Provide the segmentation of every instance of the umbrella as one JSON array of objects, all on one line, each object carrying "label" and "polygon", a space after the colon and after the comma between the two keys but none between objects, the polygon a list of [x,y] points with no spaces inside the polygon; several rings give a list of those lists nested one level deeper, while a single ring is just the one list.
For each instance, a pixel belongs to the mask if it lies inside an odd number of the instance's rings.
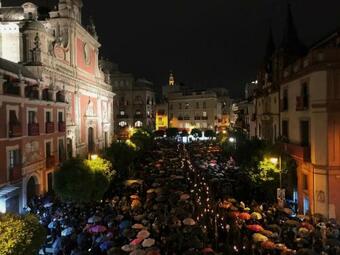
[{"label": "umbrella", "polygon": [[144,225],[140,224],[137,223],[137,224],[132,225],[132,228],[135,229],[141,229],[145,228]]},{"label": "umbrella", "polygon": [[251,219],[251,215],[247,213],[243,212],[245,213],[240,213],[238,216],[240,219],[247,220]]},{"label": "umbrella", "polygon": [[116,221],[120,221],[124,219],[124,216],[122,215],[117,215],[115,218]]},{"label": "umbrella", "polygon": [[137,238],[144,239],[148,238],[150,236],[150,232],[146,230],[142,230],[138,232],[137,237]]},{"label": "umbrella", "polygon": [[309,234],[309,230],[307,228],[303,227],[299,228],[298,232],[300,235],[301,236],[307,236]]},{"label": "umbrella", "polygon": [[146,252],[144,250],[138,249],[136,250],[135,250],[129,253],[129,255],[145,255]]},{"label": "umbrella", "polygon": [[268,238],[267,237],[263,235],[258,233],[254,233],[253,236],[253,241],[256,242],[263,242],[268,241]]},{"label": "umbrella", "polygon": [[150,249],[149,251],[148,249],[146,255],[160,255],[160,251],[157,249]]},{"label": "umbrella", "polygon": [[126,252],[130,252],[134,250],[135,246],[131,245],[125,245],[121,247],[122,250]]},{"label": "umbrella", "polygon": [[88,223],[92,224],[95,223],[100,222],[101,221],[101,217],[97,216],[93,216],[88,219]]},{"label": "umbrella", "polygon": [[297,221],[293,220],[288,220],[284,223],[291,226],[298,226],[301,224]]},{"label": "umbrella", "polygon": [[48,208],[52,206],[54,204],[50,202],[51,203],[46,203],[44,206],[44,208]]},{"label": "umbrella", "polygon": [[90,230],[87,230],[91,233],[101,233],[106,231],[108,229],[104,226],[100,225],[96,225],[94,226],[88,229]]},{"label": "umbrella", "polygon": [[137,199],[139,199],[139,196],[137,195],[131,195],[130,198],[134,200]]},{"label": "umbrella", "polygon": [[140,221],[145,217],[142,213],[141,215],[137,215],[133,217],[135,221]]},{"label": "umbrella", "polygon": [[204,254],[210,253],[214,253],[214,250],[212,248],[208,247],[205,248],[201,250],[203,251],[200,251]]},{"label": "umbrella", "polygon": [[289,215],[293,214],[293,213],[292,209],[288,208],[283,208],[283,212]]},{"label": "umbrella", "polygon": [[125,229],[129,227],[130,225],[130,221],[126,220],[122,221],[119,225],[120,230],[121,229]]},{"label": "umbrella", "polygon": [[65,229],[61,232],[61,236],[68,236],[72,234],[73,232],[73,228],[71,227],[69,227]]},{"label": "umbrella", "polygon": [[130,245],[132,245],[136,246],[140,244],[143,240],[138,238],[135,239],[130,242]]},{"label": "umbrella", "polygon": [[269,249],[271,250],[276,248],[275,242],[274,244],[272,241],[266,240],[268,241],[265,241],[261,243],[261,247],[264,249]]},{"label": "umbrella", "polygon": [[306,228],[311,231],[315,230],[314,229],[314,226],[311,224],[306,222],[302,222],[301,225],[302,227]]},{"label": "umbrella", "polygon": [[297,251],[296,255],[316,255],[318,254],[313,251],[314,250],[308,249],[301,249]]},{"label": "umbrella", "polygon": [[57,222],[55,221],[53,221],[49,223],[48,226],[49,229],[55,229],[57,226]]},{"label": "umbrella", "polygon": [[180,200],[184,201],[189,199],[190,197],[190,195],[188,194],[183,194],[180,196]]},{"label": "umbrella", "polygon": [[146,248],[151,247],[155,244],[155,239],[149,238],[147,239],[146,239],[142,242],[142,246]]},{"label": "umbrella", "polygon": [[270,224],[272,225],[268,225],[267,228],[272,231],[278,233],[282,232],[281,231],[281,229],[279,225],[275,224]]},{"label": "umbrella", "polygon": [[264,230],[260,232],[262,234],[268,237],[272,237],[273,233],[273,232],[268,230]]},{"label": "umbrella", "polygon": [[148,189],[147,192],[148,194],[155,193],[156,193],[156,189]]},{"label": "umbrella", "polygon": [[261,220],[262,219],[262,215],[261,214],[257,212],[253,212],[251,215],[251,218],[257,220]]},{"label": "umbrella", "polygon": [[112,246],[113,245],[111,241],[106,241],[102,243],[99,245],[99,246],[101,250],[101,251],[105,251],[109,250]]},{"label": "umbrella", "polygon": [[183,224],[186,225],[191,226],[196,224],[196,222],[191,218],[187,218],[183,220]]},{"label": "umbrella", "polygon": [[260,232],[264,231],[263,227],[261,225],[255,224],[253,225],[247,225],[247,228],[250,230],[254,232]]}]

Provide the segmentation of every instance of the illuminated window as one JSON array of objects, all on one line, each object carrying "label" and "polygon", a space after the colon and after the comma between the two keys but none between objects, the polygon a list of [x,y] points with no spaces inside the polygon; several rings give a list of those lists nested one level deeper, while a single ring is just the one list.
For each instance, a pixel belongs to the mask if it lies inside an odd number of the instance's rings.
[{"label": "illuminated window", "polygon": [[135,123],[135,127],[142,127],[143,125],[144,124],[140,121],[136,121]]},{"label": "illuminated window", "polygon": [[127,126],[127,122],[125,121],[121,121],[121,123],[120,121],[118,125],[121,127],[126,127]]},{"label": "illuminated window", "polygon": [[189,109],[189,103],[186,103],[185,105],[185,109]]},{"label": "illuminated window", "polygon": [[123,116],[125,115],[125,112],[124,111],[120,111],[120,115]]},{"label": "illuminated window", "polygon": [[205,117],[207,117],[207,112],[202,112],[202,116]]}]

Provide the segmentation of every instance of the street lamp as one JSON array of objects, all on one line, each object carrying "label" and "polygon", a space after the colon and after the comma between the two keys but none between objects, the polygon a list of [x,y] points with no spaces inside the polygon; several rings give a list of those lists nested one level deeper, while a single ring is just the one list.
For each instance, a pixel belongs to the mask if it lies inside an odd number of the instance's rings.
[{"label": "street lamp", "polygon": [[90,154],[90,160],[95,160],[99,157],[98,156],[97,154]]},{"label": "street lamp", "polygon": [[279,194],[278,198],[279,202],[283,205],[282,188],[282,163],[281,156],[277,156],[279,157],[270,157],[269,160],[270,162],[274,164],[274,165],[279,167]]}]

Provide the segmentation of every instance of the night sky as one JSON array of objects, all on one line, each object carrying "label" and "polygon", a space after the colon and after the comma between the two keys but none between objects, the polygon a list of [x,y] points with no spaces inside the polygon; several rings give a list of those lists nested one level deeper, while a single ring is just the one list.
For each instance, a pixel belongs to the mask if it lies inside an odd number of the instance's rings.
[{"label": "night sky", "polygon": [[[101,52],[104,56],[119,64],[122,71],[134,73],[137,77],[144,77],[151,80],[160,86],[167,82],[169,70],[174,70],[176,80],[192,87],[215,87],[219,86],[228,88],[232,96],[242,96],[245,82],[255,79],[257,69],[263,58],[269,26],[273,27],[275,42],[280,43],[286,12],[287,0],[84,0],[84,23],[89,15],[93,16],[102,47]],[[301,39],[305,44],[309,45],[333,31],[340,26],[340,0],[296,0],[291,2],[295,22]],[[3,0],[3,5],[13,5],[26,1],[8,0]],[[55,2],[44,0],[32,1],[38,3]]]}]

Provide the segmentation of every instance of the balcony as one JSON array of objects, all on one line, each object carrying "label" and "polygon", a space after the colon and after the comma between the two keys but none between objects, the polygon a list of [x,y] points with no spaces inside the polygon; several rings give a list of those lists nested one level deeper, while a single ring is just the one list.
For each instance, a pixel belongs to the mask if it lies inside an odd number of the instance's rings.
[{"label": "balcony", "polygon": [[296,111],[303,111],[308,109],[308,97],[304,96],[299,96],[297,97],[296,98]]},{"label": "balcony", "polygon": [[9,95],[20,96],[20,87],[14,84],[15,83],[6,82],[3,86],[3,90],[5,95]]},{"label": "balcony", "polygon": [[46,133],[54,133],[55,131],[54,122],[47,122],[45,123]]},{"label": "balcony", "polygon": [[21,124],[18,122],[14,123],[9,123],[9,137],[13,138],[16,137],[21,137],[22,135],[22,131]]},{"label": "balcony", "polygon": [[206,116],[201,118],[203,120],[208,120],[208,117]]},{"label": "balcony", "polygon": [[56,101],[58,102],[65,103],[66,102],[64,93],[62,92],[58,92],[56,95]]},{"label": "balcony", "polygon": [[55,165],[55,157],[52,155],[48,156],[46,158],[46,169],[49,169],[54,167]]},{"label": "balcony", "polygon": [[37,123],[29,123],[28,126],[28,135],[31,136],[38,136],[40,135],[39,128],[39,124]]},{"label": "balcony", "polygon": [[66,132],[66,122],[64,122],[60,121],[58,124],[58,131],[61,132]]},{"label": "balcony", "polygon": [[304,161],[306,162],[310,162],[311,158],[311,155],[310,146],[305,146],[289,143],[283,143],[283,148],[285,152],[289,154],[293,157]]},{"label": "balcony", "polygon": [[17,165],[13,167],[11,167],[9,172],[10,174],[9,178],[11,182],[19,181],[22,177],[22,169],[21,165],[17,164],[19,165]]}]

